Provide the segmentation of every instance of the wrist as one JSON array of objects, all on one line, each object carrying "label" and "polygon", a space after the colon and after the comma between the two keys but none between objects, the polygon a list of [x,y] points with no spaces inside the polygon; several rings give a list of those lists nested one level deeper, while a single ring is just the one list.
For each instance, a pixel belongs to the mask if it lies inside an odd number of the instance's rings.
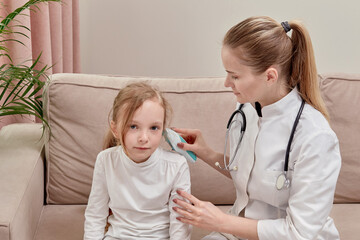
[{"label": "wrist", "polygon": [[258,220],[250,219],[242,217],[227,214],[227,215],[225,219],[223,219],[223,223],[221,228],[222,232],[231,234],[236,236],[239,237],[251,240],[258,240],[257,227]]},{"label": "wrist", "polygon": [[229,230],[229,223],[231,223],[231,215],[224,213],[222,213],[219,217],[219,224],[217,224],[217,227],[216,232],[230,233],[231,228],[231,226]]},{"label": "wrist", "polygon": [[217,162],[221,161],[222,163],[223,158],[223,154],[213,151],[215,150],[209,149],[204,152],[206,152],[205,157],[206,159],[205,160],[208,164],[213,165],[214,165],[216,161]]}]

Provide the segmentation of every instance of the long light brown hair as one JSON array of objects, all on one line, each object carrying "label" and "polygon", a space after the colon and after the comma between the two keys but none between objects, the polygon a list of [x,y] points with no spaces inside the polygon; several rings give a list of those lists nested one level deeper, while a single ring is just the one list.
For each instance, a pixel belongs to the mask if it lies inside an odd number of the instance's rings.
[{"label": "long light brown hair", "polygon": [[320,92],[314,54],[310,36],[305,27],[298,21],[289,21],[288,23],[291,28],[291,37],[288,36],[281,24],[271,18],[262,16],[263,17],[251,17],[232,27],[226,34],[223,41],[223,45],[235,50],[239,53],[238,56],[245,64],[251,67],[255,73],[262,73],[275,64],[280,67],[279,76],[283,77],[288,80],[287,84],[290,89],[297,87],[301,96],[305,101],[323,114],[326,119],[330,119]]},{"label": "long light brown hair", "polygon": [[104,140],[103,149],[105,149],[119,145],[124,145],[124,137],[126,133],[128,124],[132,119],[135,111],[147,100],[157,100],[164,109],[164,125],[163,127],[167,126],[172,110],[171,106],[163,96],[163,94],[156,88],[145,82],[135,82],[137,83],[132,83],[121,89],[117,95],[114,100],[112,109],[109,114],[109,121],[111,117],[111,119],[116,125],[120,124],[120,135],[118,139],[113,134],[110,127],[106,135]]}]

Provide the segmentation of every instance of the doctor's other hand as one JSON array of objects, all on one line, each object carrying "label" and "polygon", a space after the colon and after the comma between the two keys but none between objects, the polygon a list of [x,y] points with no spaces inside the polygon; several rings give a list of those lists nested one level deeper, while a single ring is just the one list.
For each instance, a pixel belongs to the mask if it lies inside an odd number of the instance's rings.
[{"label": "doctor's other hand", "polygon": [[175,132],[179,133],[187,143],[178,143],[177,146],[181,149],[194,152],[196,156],[206,161],[210,156],[210,154],[215,152],[210,148],[209,148],[204,139],[200,130],[196,129],[188,129],[176,128],[172,128]]},{"label": "doctor's other hand", "polygon": [[177,193],[182,197],[188,201],[177,199],[172,200],[178,205],[172,209],[180,215],[177,219],[178,220],[184,223],[190,224],[194,226],[209,230],[218,232],[222,230],[222,226],[224,223],[227,216],[226,214],[210,202],[201,201],[192,195],[186,192],[187,191],[177,190]]}]

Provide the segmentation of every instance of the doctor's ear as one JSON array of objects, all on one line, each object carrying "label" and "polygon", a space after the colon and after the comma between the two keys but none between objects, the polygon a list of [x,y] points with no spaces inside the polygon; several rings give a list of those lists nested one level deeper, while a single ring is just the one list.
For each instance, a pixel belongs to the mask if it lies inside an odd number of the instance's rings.
[{"label": "doctor's ear", "polygon": [[275,67],[271,67],[269,68],[265,71],[266,77],[266,82],[271,85],[277,82],[278,78],[278,72],[276,68]]}]

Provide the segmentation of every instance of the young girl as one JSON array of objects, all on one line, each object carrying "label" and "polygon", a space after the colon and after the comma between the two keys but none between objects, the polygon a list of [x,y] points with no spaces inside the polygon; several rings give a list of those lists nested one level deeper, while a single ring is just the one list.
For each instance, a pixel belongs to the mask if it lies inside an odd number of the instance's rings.
[{"label": "young girl", "polygon": [[[146,83],[141,82],[130,84],[121,90],[114,101],[109,133],[105,141],[105,150],[98,154],[94,169],[92,188],[85,214],[85,230],[84,239],[124,239],[128,240],[137,239],[177,239],[181,240],[190,239],[191,228],[187,225],[176,220],[177,215],[173,210],[173,199],[177,197],[176,189],[180,188],[190,193],[190,178],[189,169],[185,158],[176,153],[169,152],[159,148],[160,141],[169,116],[170,106],[159,91]],[[107,221],[110,225],[108,230],[104,232]],[[108,218],[109,209],[113,212]]]},{"label": "young girl", "polygon": [[[191,144],[181,143],[179,147],[193,152],[210,165],[232,178],[237,192],[237,198],[229,214],[224,213],[209,202],[204,202],[185,192],[179,191],[180,195],[188,199],[191,203],[178,199],[174,199],[178,204],[176,211],[184,216],[179,218],[181,222],[188,223],[215,232],[203,239],[274,239],[278,240],[301,239],[321,239],[334,240],[340,238],[333,221],[329,216],[333,203],[333,199],[341,162],[338,140],[328,123],[328,115],[320,94],[313,50],[309,34],[304,26],[297,21],[279,23],[268,17],[251,17],[232,27],[225,36],[221,56],[227,74],[225,85],[233,90],[238,102],[244,104],[242,109],[247,121],[244,137],[230,138],[230,147],[235,146],[226,165],[222,163],[223,154],[214,152],[206,144],[199,130],[177,129],[186,140],[194,139]],[[246,123],[241,114],[237,114],[240,122]],[[231,133],[237,134],[240,130],[231,128]],[[235,148],[239,142],[239,149]]]}]

